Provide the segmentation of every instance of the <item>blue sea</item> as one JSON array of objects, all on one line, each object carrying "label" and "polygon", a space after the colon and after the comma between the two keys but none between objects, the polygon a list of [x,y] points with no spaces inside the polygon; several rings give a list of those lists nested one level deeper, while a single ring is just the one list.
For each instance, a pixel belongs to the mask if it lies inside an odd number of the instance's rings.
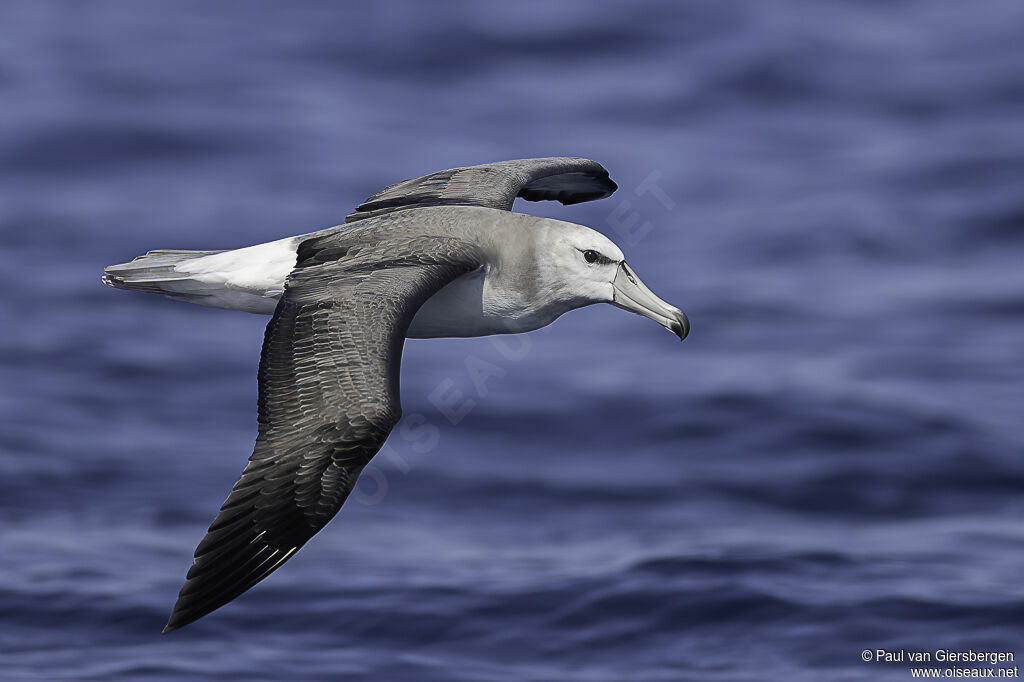
[{"label": "blue sea", "polygon": [[[1024,4],[1018,0],[514,2],[6,2],[0,13],[0,680],[270,680],[600,682],[909,680],[911,663],[862,661],[863,651],[1024,652]],[[447,167],[551,154],[590,156],[606,166],[621,190],[607,200],[567,207],[518,201],[517,210],[588,224],[614,238],[651,289],[689,314],[693,331],[683,344],[650,321],[603,304],[570,313],[548,328],[520,337],[409,341],[401,379],[405,416],[337,518],[279,571],[234,602],[181,631],[160,635],[199,540],[250,454],[256,430],[256,371],[265,317],[193,306],[101,285],[101,269],[154,248],[229,249],[339,224],[358,202],[389,183]]]}]

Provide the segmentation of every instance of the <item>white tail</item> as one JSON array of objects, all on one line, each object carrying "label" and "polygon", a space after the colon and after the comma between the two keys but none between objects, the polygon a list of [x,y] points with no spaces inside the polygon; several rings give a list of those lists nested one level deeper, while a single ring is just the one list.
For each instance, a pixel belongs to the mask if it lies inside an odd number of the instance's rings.
[{"label": "white tail", "polygon": [[268,314],[273,312],[284,288],[285,279],[295,263],[295,251],[301,239],[294,237],[240,249],[215,251],[152,250],[130,262],[104,267],[103,282],[113,287],[157,293],[192,303],[208,306]]}]

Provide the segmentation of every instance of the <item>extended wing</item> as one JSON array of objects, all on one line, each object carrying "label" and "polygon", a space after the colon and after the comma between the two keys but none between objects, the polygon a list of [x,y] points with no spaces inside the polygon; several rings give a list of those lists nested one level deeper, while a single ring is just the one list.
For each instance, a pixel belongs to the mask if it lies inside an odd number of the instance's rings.
[{"label": "extended wing", "polygon": [[610,196],[617,188],[606,170],[595,161],[576,157],[549,157],[543,158],[513,160],[445,170],[393,184],[375,194],[357,207],[356,211],[345,218],[347,223],[402,209],[444,205],[470,205],[510,211],[516,196],[530,201],[557,200],[564,204],[574,204]]},{"label": "extended wing", "polygon": [[309,239],[299,246],[297,263],[266,332],[259,369],[259,432],[252,456],[195,553],[195,558],[164,632],[177,629],[227,603],[273,572],[328,522],[340,509],[361,471],[379,449],[400,415],[398,383],[401,352],[408,324],[423,302],[447,283],[481,264],[474,248],[453,238],[421,237],[349,248],[342,233]]}]

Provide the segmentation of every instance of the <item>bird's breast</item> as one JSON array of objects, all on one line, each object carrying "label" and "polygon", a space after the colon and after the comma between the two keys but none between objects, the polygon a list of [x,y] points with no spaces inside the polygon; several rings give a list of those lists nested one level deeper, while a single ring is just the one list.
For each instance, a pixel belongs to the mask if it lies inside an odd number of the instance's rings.
[{"label": "bird's breast", "polygon": [[485,270],[480,269],[457,278],[427,300],[416,314],[407,332],[408,338],[471,337],[524,332],[539,328],[551,322],[558,315],[545,311],[535,311],[521,301],[513,292],[487,285]]}]

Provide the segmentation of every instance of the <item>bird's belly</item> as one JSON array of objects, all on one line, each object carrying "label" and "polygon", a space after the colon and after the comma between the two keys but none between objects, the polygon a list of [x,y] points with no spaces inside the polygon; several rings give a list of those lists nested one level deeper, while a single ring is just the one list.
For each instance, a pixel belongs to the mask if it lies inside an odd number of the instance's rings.
[{"label": "bird's belly", "polygon": [[458,278],[444,287],[425,302],[414,317],[407,332],[407,337],[414,338],[462,337],[486,335],[496,333],[490,330],[489,320],[483,313],[482,297],[483,293],[484,273],[477,271]]},{"label": "bird's belly", "polygon": [[551,320],[535,320],[530,316],[513,318],[505,315],[487,314],[484,298],[485,273],[482,269],[455,279],[426,301],[416,314],[407,332],[407,338],[470,337],[523,332],[543,326]]}]

